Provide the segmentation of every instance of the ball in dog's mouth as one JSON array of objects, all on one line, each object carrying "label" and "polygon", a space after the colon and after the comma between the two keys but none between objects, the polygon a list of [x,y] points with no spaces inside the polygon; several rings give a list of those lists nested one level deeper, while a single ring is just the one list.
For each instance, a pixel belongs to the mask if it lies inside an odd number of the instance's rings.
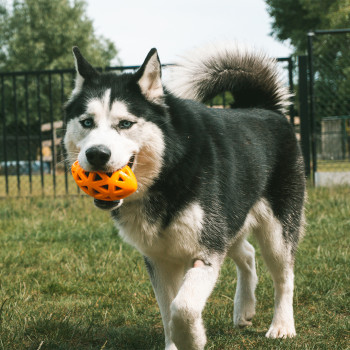
[{"label": "ball in dog's mouth", "polygon": [[[122,200],[108,201],[100,200],[95,198],[94,201],[94,205],[100,209],[105,210],[110,210],[115,209],[121,204]],[[132,169],[135,159],[135,155],[133,155],[130,159],[127,165]]]},{"label": "ball in dog's mouth", "polygon": [[108,210],[116,209],[117,207],[121,205],[121,200],[135,192],[137,189],[137,180],[131,168],[134,164],[135,156],[132,156],[129,160],[128,164],[122,168],[111,173],[100,171],[85,171],[76,160],[72,166],[72,174],[74,179],[81,190],[94,198],[94,202],[97,207],[101,209]]}]

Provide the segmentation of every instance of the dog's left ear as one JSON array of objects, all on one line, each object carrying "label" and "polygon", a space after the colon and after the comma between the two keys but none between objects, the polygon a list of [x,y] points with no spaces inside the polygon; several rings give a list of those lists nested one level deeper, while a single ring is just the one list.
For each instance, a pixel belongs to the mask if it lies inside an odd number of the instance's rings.
[{"label": "dog's left ear", "polygon": [[157,51],[154,47],[148,54],[143,64],[140,68],[135,74],[137,79],[137,82],[140,87],[142,93],[148,100],[152,102],[161,103],[162,98],[164,93],[161,78],[161,66]]}]

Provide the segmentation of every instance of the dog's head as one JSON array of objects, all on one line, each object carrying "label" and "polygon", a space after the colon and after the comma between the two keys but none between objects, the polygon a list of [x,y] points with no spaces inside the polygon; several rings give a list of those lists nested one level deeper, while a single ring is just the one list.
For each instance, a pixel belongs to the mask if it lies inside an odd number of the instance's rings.
[{"label": "dog's head", "polygon": [[131,167],[138,181],[138,192],[126,200],[136,199],[144,193],[159,175],[161,169],[165,142],[161,126],[164,125],[167,112],[164,106],[164,94],[161,79],[161,66],[156,49],[152,49],[147,56],[143,64],[137,72],[117,75],[113,73],[100,73],[93,68],[82,55],[77,47],[73,47],[73,51],[77,73],[75,87],[69,100],[65,106],[65,111],[67,126],[64,141],[68,161],[70,165],[77,159],[85,171],[94,171],[113,172],[127,165]]}]

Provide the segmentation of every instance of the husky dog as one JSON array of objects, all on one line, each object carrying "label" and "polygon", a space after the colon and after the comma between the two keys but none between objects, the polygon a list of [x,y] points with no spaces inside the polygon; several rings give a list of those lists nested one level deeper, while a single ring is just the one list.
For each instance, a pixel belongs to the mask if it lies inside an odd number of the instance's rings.
[{"label": "husky dog", "polygon": [[[75,87],[65,107],[67,130],[64,140],[68,162],[78,160],[85,170],[111,172],[129,164],[138,180],[138,191],[121,201],[112,202],[94,201],[97,207],[110,211],[124,240],[140,251],[144,258],[159,306],[164,326],[166,350],[204,349],[206,337],[201,314],[216,282],[225,257],[229,256],[236,263],[238,280],[234,301],[233,323],[238,327],[249,326],[255,313],[255,290],[257,279],[253,246],[246,240],[249,231],[255,235],[274,283],[275,293],[275,307],[273,319],[266,336],[270,338],[292,337],[296,335],[293,313],[293,267],[297,244],[303,230],[304,217],[305,183],[302,156],[292,127],[283,114],[290,95],[279,79],[275,61],[261,53],[239,48],[236,44],[223,47],[195,51],[171,69],[167,85],[163,84],[161,77],[161,66],[156,49],[150,51],[141,67],[134,73],[117,74],[97,72],[86,60],[77,47],[73,48],[77,73]],[[230,91],[235,98],[231,109],[212,109],[201,103],[225,91]]]}]

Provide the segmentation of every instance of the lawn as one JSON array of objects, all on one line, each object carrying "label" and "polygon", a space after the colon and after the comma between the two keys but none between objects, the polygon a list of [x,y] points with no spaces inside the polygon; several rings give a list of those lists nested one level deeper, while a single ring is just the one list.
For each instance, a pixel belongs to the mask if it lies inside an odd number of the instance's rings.
[{"label": "lawn", "polygon": [[[6,177],[2,175],[0,177],[0,199],[7,196],[7,186],[8,188],[8,193],[11,197],[22,196],[22,197],[29,196],[56,195],[66,195],[66,179],[64,173],[56,173],[55,178],[50,174],[45,174],[42,179],[39,174],[33,174],[30,179],[30,175],[22,175],[18,177],[15,175],[11,175],[7,177],[7,184],[6,181]],[[68,173],[67,180],[67,189],[69,194],[77,194],[78,190],[77,186],[72,176]]]},{"label": "lawn", "polygon": [[[141,255],[122,242],[107,213],[94,209],[90,199],[85,197],[18,199],[0,200],[0,350],[41,349],[137,349],[144,350],[164,348],[162,322]],[[349,326],[349,283],[350,269],[349,258],[350,236],[350,187],[328,189],[324,188],[310,188],[307,209],[308,224],[305,237],[300,245],[296,261],[295,315],[298,337],[286,340],[270,340],[263,337],[272,319],[273,305],[273,294],[272,283],[257,248],[257,268],[259,276],[257,314],[253,321],[253,326],[244,330],[234,329],[232,322],[232,311],[236,274],[234,264],[227,260],[221,273],[219,281],[204,311],[204,317],[208,338],[207,349],[350,349]]]},{"label": "lawn", "polygon": [[350,162],[349,160],[339,161],[335,161],[327,160],[329,161],[323,160],[319,160],[317,163],[317,171],[322,172],[350,172]]}]

